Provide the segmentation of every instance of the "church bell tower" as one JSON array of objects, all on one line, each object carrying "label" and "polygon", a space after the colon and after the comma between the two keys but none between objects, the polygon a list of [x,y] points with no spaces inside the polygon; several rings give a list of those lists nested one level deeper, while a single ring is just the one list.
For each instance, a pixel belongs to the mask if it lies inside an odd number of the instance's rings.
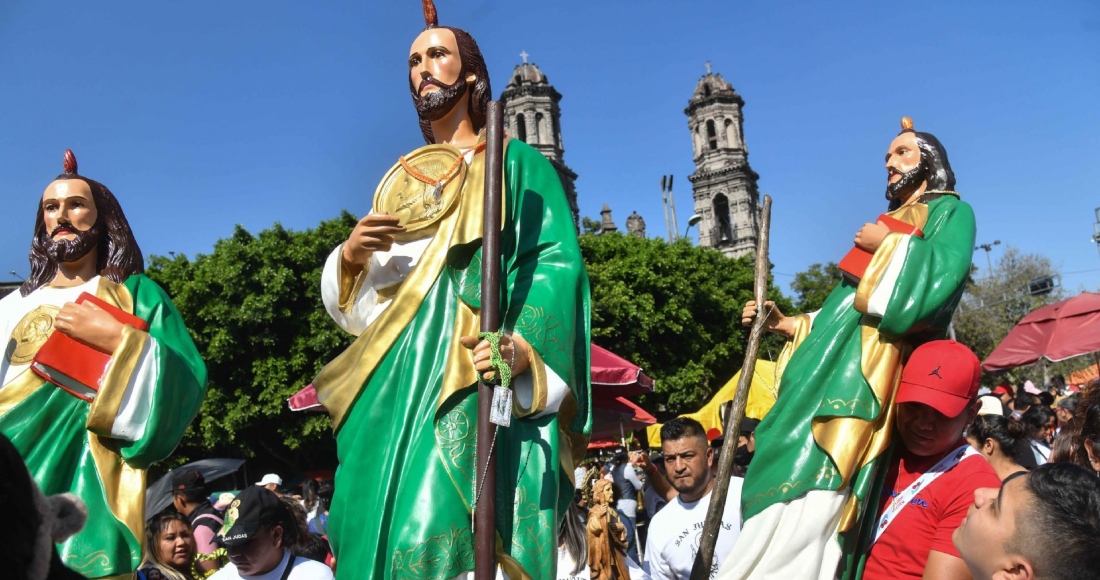
[{"label": "church bell tower", "polygon": [[524,62],[516,67],[500,98],[504,106],[504,124],[509,136],[521,140],[535,148],[551,162],[558,174],[573,214],[575,228],[579,223],[579,212],[574,182],[578,176],[564,162],[564,152],[560,124],[561,114],[559,104],[562,95],[548,82],[547,78],[535,64],[527,62],[528,55],[524,52],[520,55]]},{"label": "church bell tower", "polygon": [[708,62],[707,73],[699,81],[684,113],[688,116],[688,125],[692,138],[695,172],[687,178],[692,183],[695,213],[703,217],[699,229],[699,246],[719,248],[726,256],[736,257],[754,253],[759,229],[759,195],[757,187],[758,176],[749,166],[743,131],[742,98],[722,76],[711,71]]}]

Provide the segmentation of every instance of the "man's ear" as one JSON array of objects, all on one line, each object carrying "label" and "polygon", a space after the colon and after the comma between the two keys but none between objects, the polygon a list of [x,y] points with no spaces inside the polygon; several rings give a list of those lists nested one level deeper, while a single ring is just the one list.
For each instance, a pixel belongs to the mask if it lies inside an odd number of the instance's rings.
[{"label": "man's ear", "polygon": [[1011,554],[1007,556],[1008,566],[997,571],[992,576],[992,580],[1033,580],[1036,578],[1034,569],[1030,562],[1022,556],[1015,554]]}]

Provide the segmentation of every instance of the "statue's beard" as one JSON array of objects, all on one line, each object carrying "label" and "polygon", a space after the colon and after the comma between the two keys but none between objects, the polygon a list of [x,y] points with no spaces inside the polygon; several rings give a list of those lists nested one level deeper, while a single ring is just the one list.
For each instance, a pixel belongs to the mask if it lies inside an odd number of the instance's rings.
[{"label": "statue's beard", "polygon": [[86,256],[91,250],[97,247],[102,237],[103,229],[101,223],[97,220],[96,224],[88,230],[84,231],[77,230],[70,225],[67,227],[75,233],[75,239],[53,239],[59,229],[57,227],[46,242],[46,253],[58,263],[68,263],[75,262]]},{"label": "statue's beard", "polygon": [[[419,117],[430,122],[438,121],[447,115],[458,103],[466,92],[467,82],[461,73],[458,78],[452,85],[446,85],[434,78],[423,80],[414,97],[414,103]],[[435,84],[439,89],[421,96],[421,90],[428,84]]]},{"label": "statue's beard", "polygon": [[926,181],[928,172],[925,164],[922,160],[917,167],[907,172],[901,174],[901,178],[896,182],[888,183],[885,195],[888,200],[902,202],[906,201],[921,184]]}]

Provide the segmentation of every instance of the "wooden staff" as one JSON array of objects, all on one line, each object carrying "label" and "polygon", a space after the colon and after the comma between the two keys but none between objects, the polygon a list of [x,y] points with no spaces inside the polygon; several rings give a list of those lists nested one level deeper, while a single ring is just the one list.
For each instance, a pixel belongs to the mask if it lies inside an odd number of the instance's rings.
[{"label": "wooden staff", "polygon": [[757,313],[751,329],[738,385],[723,433],[724,439],[719,458],[718,468],[700,544],[689,580],[707,580],[711,577],[715,548],[724,511],[740,428],[746,405],[750,386],[753,378],[761,339],[768,313],[765,308],[766,294],[769,267],[768,256],[771,198],[765,194],[761,214],[761,226],[758,240],[755,269],[754,296],[757,306]]},{"label": "wooden staff", "polygon": [[[481,314],[480,331],[495,332],[500,328],[501,223],[502,213],[503,122],[502,107],[500,101],[493,101],[488,104],[486,126],[485,175],[481,293]],[[475,487],[475,580],[492,580],[496,577],[495,544],[496,457],[491,453],[495,426],[490,420],[494,385],[479,382],[476,457],[480,479]]]}]

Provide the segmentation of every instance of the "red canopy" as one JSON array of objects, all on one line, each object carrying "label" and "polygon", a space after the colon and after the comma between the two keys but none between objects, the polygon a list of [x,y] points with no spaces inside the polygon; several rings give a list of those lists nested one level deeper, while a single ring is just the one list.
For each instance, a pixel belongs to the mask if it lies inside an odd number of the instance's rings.
[{"label": "red canopy", "polygon": [[597,345],[591,344],[591,382],[593,386],[592,393],[594,398],[605,400],[618,397],[631,396],[652,392],[654,388],[654,383],[652,379],[643,373],[639,366]]},{"label": "red canopy", "polygon": [[986,371],[998,371],[1036,363],[1041,357],[1053,361],[1060,361],[1077,356],[1100,351],[1100,294],[1086,292],[1072,298],[1038,309],[1024,317],[995,348],[982,365]]}]

